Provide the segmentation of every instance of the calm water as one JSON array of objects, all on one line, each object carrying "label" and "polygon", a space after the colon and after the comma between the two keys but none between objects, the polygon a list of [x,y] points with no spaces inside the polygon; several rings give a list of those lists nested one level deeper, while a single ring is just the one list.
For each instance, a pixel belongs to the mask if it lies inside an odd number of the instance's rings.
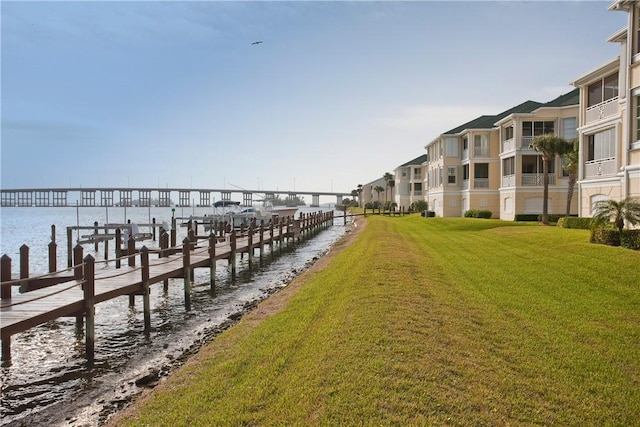
[{"label": "calm water", "polygon": [[[210,292],[208,268],[196,270],[195,285],[192,290],[192,311],[185,312],[182,279],[170,279],[168,292],[163,292],[161,283],[151,286],[151,335],[145,338],[141,297],[136,297],[136,305],[131,307],[126,296],[96,305],[95,322],[96,345],[95,350],[96,363],[92,369],[87,368],[84,356],[84,335],[76,331],[74,318],[63,318],[12,336],[12,364],[1,368],[2,392],[0,410],[1,424],[24,425],[41,424],[47,412],[68,413],[66,425],[98,425],[110,413],[140,391],[134,381],[152,371],[165,375],[180,364],[191,354],[238,318],[239,314],[280,287],[284,286],[303,269],[329,249],[346,231],[339,216],[334,225],[305,242],[281,253],[277,250],[274,259],[267,253],[262,264],[249,271],[247,257],[238,261],[238,279],[232,284],[226,261],[219,261],[216,271],[216,295]],[[47,247],[51,240],[51,225],[56,224],[56,241],[58,245],[58,269],[66,267],[67,226],[126,222],[149,223],[151,218],[170,223],[171,208],[126,208],[126,218],[124,208],[12,208],[0,209],[0,253],[9,255],[13,261],[12,269],[16,274],[19,269],[19,247],[25,243],[30,249],[30,270],[32,275],[46,272],[48,268]],[[211,215],[214,208],[175,208],[175,217]],[[102,244],[96,253],[93,244],[86,244],[83,249],[99,260],[105,259]],[[116,265],[112,262],[96,264],[96,269],[112,269]],[[178,227],[178,242],[186,236],[186,228]],[[301,208],[306,212],[317,212],[321,208]],[[137,243],[156,247],[156,242],[146,241]]]}]

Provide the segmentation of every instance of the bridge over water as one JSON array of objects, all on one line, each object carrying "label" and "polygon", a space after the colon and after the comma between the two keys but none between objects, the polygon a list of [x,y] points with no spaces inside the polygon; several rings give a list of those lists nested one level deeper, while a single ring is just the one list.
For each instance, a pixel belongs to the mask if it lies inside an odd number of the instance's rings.
[{"label": "bridge over water", "polygon": [[336,205],[342,204],[342,198],[351,196],[351,193],[312,191],[307,191],[230,189],[178,188],[142,188],[138,187],[86,188],[42,188],[20,189],[1,189],[0,206],[5,207],[50,207],[83,206],[89,207],[134,206],[146,207],[150,206],[169,207],[212,206],[215,201],[235,200],[240,201],[243,206],[250,206],[255,202],[283,197],[285,201],[294,200],[301,196],[311,196],[310,206],[320,206],[320,196],[336,197]]}]

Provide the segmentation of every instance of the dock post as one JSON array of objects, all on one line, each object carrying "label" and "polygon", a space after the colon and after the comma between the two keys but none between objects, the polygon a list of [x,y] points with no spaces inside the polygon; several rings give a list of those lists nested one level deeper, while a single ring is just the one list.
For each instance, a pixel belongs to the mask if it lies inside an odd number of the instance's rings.
[{"label": "dock post", "polygon": [[269,242],[271,259],[273,262],[274,256],[273,252],[274,250],[274,226],[273,219],[270,223],[269,228],[270,235]]},{"label": "dock post", "polygon": [[280,253],[282,253],[283,233],[283,222],[281,218],[278,218],[278,227],[279,231],[278,240],[278,244]]},{"label": "dock post", "polygon": [[72,229],[68,226],[66,230],[67,232],[67,268],[71,268],[73,265],[73,255],[72,234]]},{"label": "dock post", "polygon": [[172,216],[171,227],[171,247],[175,247],[177,244],[177,237],[176,232],[177,234],[176,225],[176,221],[175,217]]},{"label": "dock post", "polygon": [[97,254],[99,248],[98,247],[98,239],[97,239],[99,231],[98,230],[98,221],[94,221],[94,250]]},{"label": "dock post", "polygon": [[[29,275],[29,247],[24,243],[20,248],[20,279],[28,279]],[[26,281],[21,283],[20,288],[20,292],[27,292],[29,289],[29,283],[30,282]]]},{"label": "dock post", "polygon": [[155,241],[156,241],[156,217],[152,218],[152,240]]},{"label": "dock post", "polygon": [[49,269],[49,273],[54,273],[57,269],[57,246],[55,242],[56,241],[51,241],[48,246]]},{"label": "dock post", "polygon": [[[78,243],[74,248],[73,252],[74,262],[74,280],[81,281],[83,277],[83,247]],[[76,329],[79,333],[82,328],[84,320],[82,314],[76,316]]]},{"label": "dock post", "polygon": [[182,251],[183,255],[183,266],[184,288],[185,307],[186,311],[191,311],[191,305],[190,294],[191,284],[190,251],[191,243],[189,239],[185,237],[183,241],[183,247]]},{"label": "dock post", "polygon": [[[5,254],[0,259],[0,269],[1,273],[0,282],[11,282],[11,258]],[[1,347],[1,360],[8,363],[11,359],[11,336],[2,338]],[[0,289],[0,296],[2,300],[10,300],[12,291],[11,286],[2,286]]]},{"label": "dock post", "polygon": [[[169,234],[161,228],[162,232],[160,235],[160,245],[161,251],[160,249],[159,256],[160,258],[165,257],[169,255],[167,250],[169,246]],[[168,283],[170,282],[166,278],[163,282],[163,290],[165,293],[168,292]]]},{"label": "dock post", "polygon": [[85,340],[86,344],[86,356],[89,366],[93,366],[94,358],[95,334],[95,324],[94,320],[95,310],[94,306],[95,284],[95,259],[89,254],[84,259],[84,285],[83,287],[86,324]]},{"label": "dock post", "polygon": [[250,223],[248,230],[248,255],[249,269],[251,272],[253,260],[253,236],[255,231],[253,223]]},{"label": "dock post", "polygon": [[231,272],[232,282],[235,282],[236,278],[236,231],[232,230],[230,234],[230,255],[229,262],[231,266]]},{"label": "dock post", "polygon": [[[127,249],[128,267],[135,267],[135,241],[131,233],[127,242]],[[129,298],[129,306],[135,306],[135,295],[130,293]]]},{"label": "dock post", "polygon": [[215,295],[215,279],[216,265],[215,252],[216,238],[215,234],[211,228],[210,228],[208,253],[210,260],[210,285],[212,294]]},{"label": "dock post", "polygon": [[149,251],[147,247],[143,246],[140,251],[141,262],[142,282],[143,304],[144,322],[144,326],[145,336],[149,337],[151,327],[150,312],[149,280]]},{"label": "dock post", "polygon": [[116,267],[117,269],[121,267],[122,237],[121,233],[122,233],[120,228],[115,229],[115,247]]},{"label": "dock post", "polygon": [[259,254],[261,264],[262,264],[264,247],[264,220],[261,220],[259,231],[259,239],[260,243]]}]

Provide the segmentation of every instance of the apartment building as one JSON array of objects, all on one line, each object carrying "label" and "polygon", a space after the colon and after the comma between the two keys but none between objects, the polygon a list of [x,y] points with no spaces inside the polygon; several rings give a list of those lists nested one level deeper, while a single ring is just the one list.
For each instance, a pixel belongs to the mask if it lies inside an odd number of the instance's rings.
[{"label": "apartment building", "polygon": [[408,210],[413,202],[425,200],[424,183],[424,170],[428,155],[424,154],[399,166],[394,170],[395,182],[395,195],[394,199],[398,209]]},{"label": "apartment building", "polygon": [[[516,214],[542,214],[543,198],[543,167],[541,154],[530,147],[535,137],[547,134],[554,134],[570,142],[577,138],[577,131],[580,91],[576,89],[544,104],[540,104],[530,111],[515,111],[495,122],[500,134],[500,152],[501,174],[499,188],[500,207],[499,218],[506,220],[513,220]],[[564,214],[567,210],[568,174],[564,171],[562,159],[559,155],[549,161],[549,177],[548,214]],[[570,204],[570,214],[577,214],[577,197],[572,197]]]},{"label": "apartment building", "polygon": [[579,129],[580,153],[578,208],[579,216],[592,216],[595,203],[608,199],[621,200],[628,196],[640,198],[640,4],[634,1],[620,0],[614,2],[607,8],[611,11],[620,11],[628,14],[628,22],[626,27],[613,34],[607,41],[620,44],[620,56],[580,77],[573,83],[580,91]]}]

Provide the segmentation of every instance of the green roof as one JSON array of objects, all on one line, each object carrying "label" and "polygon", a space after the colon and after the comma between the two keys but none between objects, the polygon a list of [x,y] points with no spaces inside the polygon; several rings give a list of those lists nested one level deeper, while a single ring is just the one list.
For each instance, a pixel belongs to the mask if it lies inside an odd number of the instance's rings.
[{"label": "green roof", "polygon": [[400,167],[404,167],[412,165],[420,165],[425,162],[427,161],[427,157],[429,157],[425,154],[414,159],[399,166]]},{"label": "green roof", "polygon": [[490,129],[495,127],[494,124],[510,114],[517,113],[529,113],[544,105],[544,104],[534,101],[525,101],[525,102],[496,115],[484,115],[444,133],[446,135],[457,134],[467,129]]},{"label": "green roof", "polygon": [[556,107],[573,106],[579,104],[580,90],[581,89],[577,88],[548,102],[542,105],[542,107]]}]

